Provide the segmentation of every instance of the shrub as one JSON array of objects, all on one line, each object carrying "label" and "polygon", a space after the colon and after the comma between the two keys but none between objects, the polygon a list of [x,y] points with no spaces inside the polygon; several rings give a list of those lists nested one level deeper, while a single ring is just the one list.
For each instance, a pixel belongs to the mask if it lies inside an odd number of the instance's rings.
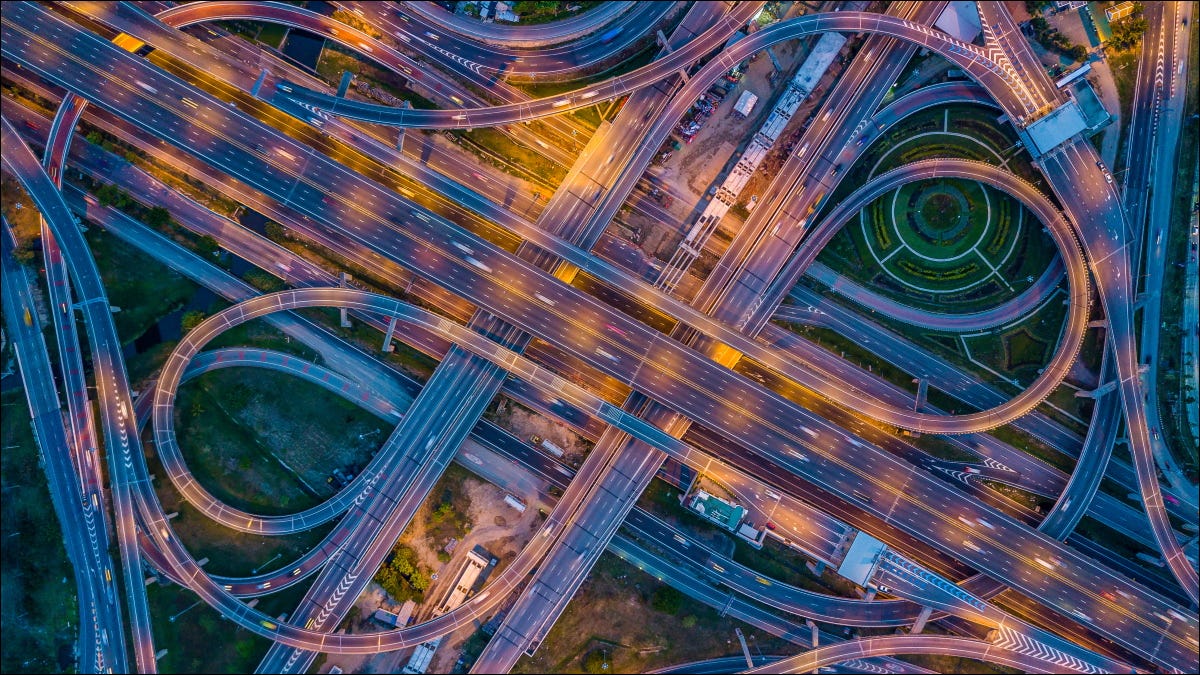
[{"label": "shrub", "polygon": [[664,613],[673,615],[678,613],[683,606],[684,598],[683,594],[679,591],[669,586],[660,586],[653,593],[651,599],[651,607],[655,610]]},{"label": "shrub", "polygon": [[192,310],[184,313],[181,319],[181,328],[184,333],[189,332],[205,320],[206,316],[205,313],[198,310]]}]

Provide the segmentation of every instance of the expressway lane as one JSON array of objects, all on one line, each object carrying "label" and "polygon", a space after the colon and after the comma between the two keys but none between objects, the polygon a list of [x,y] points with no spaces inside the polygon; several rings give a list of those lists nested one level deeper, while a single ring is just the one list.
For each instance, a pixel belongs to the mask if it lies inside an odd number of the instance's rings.
[{"label": "expressway lane", "polygon": [[[718,37],[724,30],[744,24],[757,8],[737,6],[727,17],[680,49],[639,69],[563,95],[520,103],[454,111],[406,110],[338,98],[283,84],[281,90],[294,100],[316,106],[334,115],[391,125],[426,128],[461,128],[503,125],[566,112],[627,94],[660,81],[722,44]],[[857,33],[882,33],[918,44],[949,59],[993,92],[1008,91],[1012,76],[997,65],[979,48],[959,41],[919,23],[879,14],[856,12],[839,12],[830,14],[812,14],[773,24],[739,41],[719,54],[693,76],[683,90],[692,100],[709,87],[720,75],[752,54],[781,41],[826,31]],[[653,137],[646,140],[651,144],[664,139]],[[1026,106],[1031,115],[1034,106]]]},{"label": "expressway lane", "polygon": [[76,468],[72,463],[72,444],[63,417],[50,364],[50,358],[42,332],[27,270],[11,256],[15,243],[9,223],[5,218],[0,238],[2,245],[3,271],[4,319],[17,359],[34,432],[47,479],[52,507],[60,524],[66,553],[73,569],[79,615],[79,640],[75,648],[76,666],[83,672],[124,671],[127,667],[124,632],[112,582],[102,579],[105,570],[112,571],[106,548],[98,548],[105,527],[103,511],[94,507],[88,495],[82,491]]},{"label": "expressway lane", "polygon": [[540,24],[521,26],[509,26],[502,24],[486,23],[446,11],[434,3],[413,3],[406,12],[418,15],[465,37],[505,47],[546,47],[577,38],[600,29],[623,14],[633,12],[634,16],[645,16],[647,7],[637,7],[646,3],[614,1],[567,19]]},{"label": "expressway lane", "polygon": [[9,140],[2,160],[29,194],[50,226],[60,247],[79,295],[78,306],[84,314],[93,361],[104,436],[110,468],[110,483],[133,639],[133,652],[138,672],[155,672],[156,668],[145,589],[134,529],[134,509],[132,494],[137,480],[127,471],[136,460],[143,460],[140,440],[126,429],[131,425],[132,393],[124,367],[121,349],[98,270],[87,246],[60,194],[32,152],[19,138],[17,132],[5,118],[3,122],[5,134]]},{"label": "expressway lane", "polygon": [[[613,165],[613,154],[602,160],[603,150],[612,141],[611,137],[635,133],[645,119],[635,125],[628,124],[631,114],[626,112],[616,124],[602,127],[591,140],[567,177],[566,188],[558,190],[539,218],[538,224],[546,231],[588,249],[598,238],[608,220],[594,215],[613,202],[610,191],[602,203],[580,196],[605,190],[619,173],[619,165]],[[483,410],[482,406],[491,400],[505,382],[505,372],[484,367],[487,363],[453,348],[426,386],[437,387],[442,380],[458,378],[462,386],[481,390],[476,408],[462,407],[459,418],[464,425],[473,424]],[[492,336],[520,354],[528,345],[532,337],[480,309],[471,318],[467,327]],[[274,645],[258,668],[263,672],[304,670],[316,655],[312,652],[302,653],[292,648]],[[526,243],[518,248],[517,255],[561,279],[570,279],[576,271],[550,254]],[[659,92],[639,93],[639,101],[632,101],[638,108],[652,106]],[[703,8],[684,20],[706,19],[710,21],[716,17]],[[335,614],[346,611],[355,594],[345,594],[346,600],[332,609]],[[461,377],[464,371],[481,372],[481,377],[468,382]],[[424,501],[425,493],[409,493],[405,498],[417,502]],[[678,46],[690,34],[672,35],[672,41]],[[468,245],[456,243],[457,247],[468,256],[474,251]],[[452,454],[457,448],[445,444],[443,452]],[[365,564],[355,572],[369,571],[374,567]],[[315,589],[309,592],[310,597],[315,596]]]}]

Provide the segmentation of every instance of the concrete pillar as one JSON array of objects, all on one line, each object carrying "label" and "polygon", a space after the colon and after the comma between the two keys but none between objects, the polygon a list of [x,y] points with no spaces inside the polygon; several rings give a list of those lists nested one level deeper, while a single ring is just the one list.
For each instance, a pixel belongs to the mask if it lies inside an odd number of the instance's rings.
[{"label": "concrete pillar", "polygon": [[165,516],[167,520],[170,520],[176,518],[179,514],[177,511],[176,512],[172,512],[168,514]]},{"label": "concrete pillar", "polygon": [[754,669],[754,663],[748,648],[744,635],[739,627],[735,629],[735,633],[740,643],[747,666],[748,669]]},{"label": "concrete pillar", "polygon": [[[344,308],[339,309],[340,315],[340,325],[344,328],[350,328],[351,326],[348,315],[348,310]],[[352,278],[349,274],[342,272],[339,278],[339,288],[348,288],[348,281]]]},{"label": "concrete pillar", "polygon": [[197,566],[203,567],[209,560],[210,559],[206,557],[196,562]]},{"label": "concrete pillar", "polygon": [[265,80],[266,75],[268,74],[268,70],[264,68],[261,71],[250,92],[252,96],[257,97]]},{"label": "concrete pillar", "polygon": [[158,651],[155,655],[155,660],[157,661],[162,659],[168,653],[168,649],[163,649]]},{"label": "concrete pillar", "polygon": [[353,79],[354,75],[349,71],[344,71],[341,78],[337,92],[337,97],[342,98],[346,96],[349,86]]},{"label": "concrete pillar", "polygon": [[921,633],[926,623],[932,612],[932,608],[928,606],[924,606],[913,625],[911,630],[911,634],[917,634]]},{"label": "concrete pillar", "polygon": [[914,406],[914,411],[919,412],[925,407],[927,402],[928,380],[921,378],[915,380],[918,384],[918,389]]},{"label": "concrete pillar", "polygon": [[809,619],[806,619],[805,622],[809,627],[811,631],[811,638],[812,648],[816,649],[819,645],[819,630],[817,625]]},{"label": "concrete pillar", "polygon": [[656,43],[664,50],[665,54],[669,54],[673,51],[668,40],[661,29],[656,32]]},{"label": "concrete pillar", "polygon": [[731,593],[728,597],[726,602],[720,611],[718,616],[724,617],[727,613],[734,599],[734,595]]},{"label": "concrete pillar", "polygon": [[[396,149],[401,152],[403,152],[403,144],[405,136],[405,127],[399,127],[399,133],[396,145]],[[406,100],[401,102],[400,107],[403,109],[411,109],[411,105],[409,101]]]},{"label": "concrete pillar", "polygon": [[385,334],[382,350],[385,353],[390,353],[394,351],[394,346],[392,343],[392,338],[397,321],[397,317],[391,317]]}]

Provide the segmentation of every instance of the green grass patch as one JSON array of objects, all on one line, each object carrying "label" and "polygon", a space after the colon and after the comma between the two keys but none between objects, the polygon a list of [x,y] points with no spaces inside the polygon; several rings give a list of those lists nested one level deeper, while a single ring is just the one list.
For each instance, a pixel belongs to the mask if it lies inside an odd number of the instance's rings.
[{"label": "green grass patch", "polygon": [[541,154],[516,142],[496,129],[483,127],[468,131],[456,130],[450,132],[453,137],[476,147],[484,152],[481,156],[486,159],[489,154],[503,161],[498,167],[519,176],[531,176],[549,185],[557,185],[565,179],[567,172],[566,168],[548,159]]},{"label": "green grass patch", "polygon": [[826,349],[865,369],[868,369],[886,380],[914,394],[918,386],[912,382],[914,376],[904,371],[896,365],[882,358],[851,340],[842,336],[833,330],[820,327],[799,325],[785,322],[785,327]]},{"label": "green grass patch", "polygon": [[516,25],[522,26],[549,23],[566,19],[583,13],[601,4],[600,2],[593,0],[571,0],[562,2],[528,1],[516,2],[512,4],[512,11],[520,17]]},{"label": "green grass patch", "polygon": [[197,479],[219,499],[235,507],[268,515],[298,512],[334,495],[337,489],[327,481],[333,468],[351,471],[366,465],[390,432],[391,425],[324,388],[288,374],[257,368],[232,368],[205,373],[181,388],[176,409],[178,437],[184,455]]},{"label": "green grass patch", "polygon": [[762,549],[756,549],[741,540],[735,540],[736,549],[733,557],[735,561],[768,577],[813,592],[851,598],[859,597],[855,591],[857,587],[828,569],[821,575],[815,574],[806,567],[809,559],[769,537],[764,541]]},{"label": "green grass patch", "polygon": [[257,41],[279,50],[288,31],[287,27],[281,24],[273,23],[263,23],[258,33]]},{"label": "green grass patch", "polygon": [[1076,463],[1075,459],[1058,451],[1036,438],[1031,436],[1012,425],[1005,425],[988,432],[995,438],[1042,460],[1068,474],[1072,472]]},{"label": "green grass patch", "polygon": [[123,342],[127,344],[137,339],[164,316],[182,307],[198,288],[194,283],[138,250],[96,227],[91,227],[85,235],[100,272],[111,305],[122,310],[114,315],[115,326]]},{"label": "green grass patch", "polygon": [[1048,343],[1035,337],[1028,329],[1022,328],[1016,331],[1006,334],[1003,339],[1008,370],[1015,370],[1023,366],[1040,365],[1044,362],[1050,347]]},{"label": "green grass patch", "polygon": [[0,417],[0,442],[5,450],[0,455],[0,471],[4,508],[0,510],[0,557],[3,572],[0,576],[0,615],[3,619],[4,638],[0,643],[0,671],[15,673],[74,672],[75,662],[73,648],[78,639],[79,616],[74,575],[64,547],[61,526],[51,505],[46,477],[40,465],[27,405],[22,390],[13,390],[0,397],[3,413]]},{"label": "green grass patch", "polygon": [[1139,49],[1117,52],[1109,52],[1107,59],[1116,87],[1119,100],[1120,132],[1118,147],[1115,165],[1112,170],[1116,172],[1126,167],[1127,159],[1127,146],[1132,114],[1132,104],[1136,87]]},{"label": "green grass patch", "polygon": [[206,345],[205,350],[211,350],[224,347],[251,347],[273,350],[295,355],[304,359],[318,363],[322,361],[314,350],[291,338],[265,321],[256,319],[226,330]]}]

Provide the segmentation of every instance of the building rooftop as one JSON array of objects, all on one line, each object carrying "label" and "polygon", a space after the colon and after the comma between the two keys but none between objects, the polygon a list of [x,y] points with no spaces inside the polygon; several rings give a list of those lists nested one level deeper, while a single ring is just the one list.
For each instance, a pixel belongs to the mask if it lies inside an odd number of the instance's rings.
[{"label": "building rooftop", "polygon": [[948,3],[947,7],[935,23],[935,27],[962,41],[970,43],[975,41],[982,31],[981,21],[973,1],[956,0]]},{"label": "building rooftop", "polygon": [[1028,148],[1035,157],[1042,156],[1075,135],[1085,130],[1088,126],[1078,105],[1072,100],[1063,104],[1050,113],[1034,122],[1024,129],[1022,135],[1028,138]]},{"label": "building rooftop", "polygon": [[689,503],[689,507],[706,518],[731,531],[735,530],[746,514],[746,509],[710,494],[703,490],[698,490]]},{"label": "building rooftop", "polygon": [[863,587],[873,574],[881,555],[886,549],[885,543],[859,530],[838,569],[838,574]]}]

